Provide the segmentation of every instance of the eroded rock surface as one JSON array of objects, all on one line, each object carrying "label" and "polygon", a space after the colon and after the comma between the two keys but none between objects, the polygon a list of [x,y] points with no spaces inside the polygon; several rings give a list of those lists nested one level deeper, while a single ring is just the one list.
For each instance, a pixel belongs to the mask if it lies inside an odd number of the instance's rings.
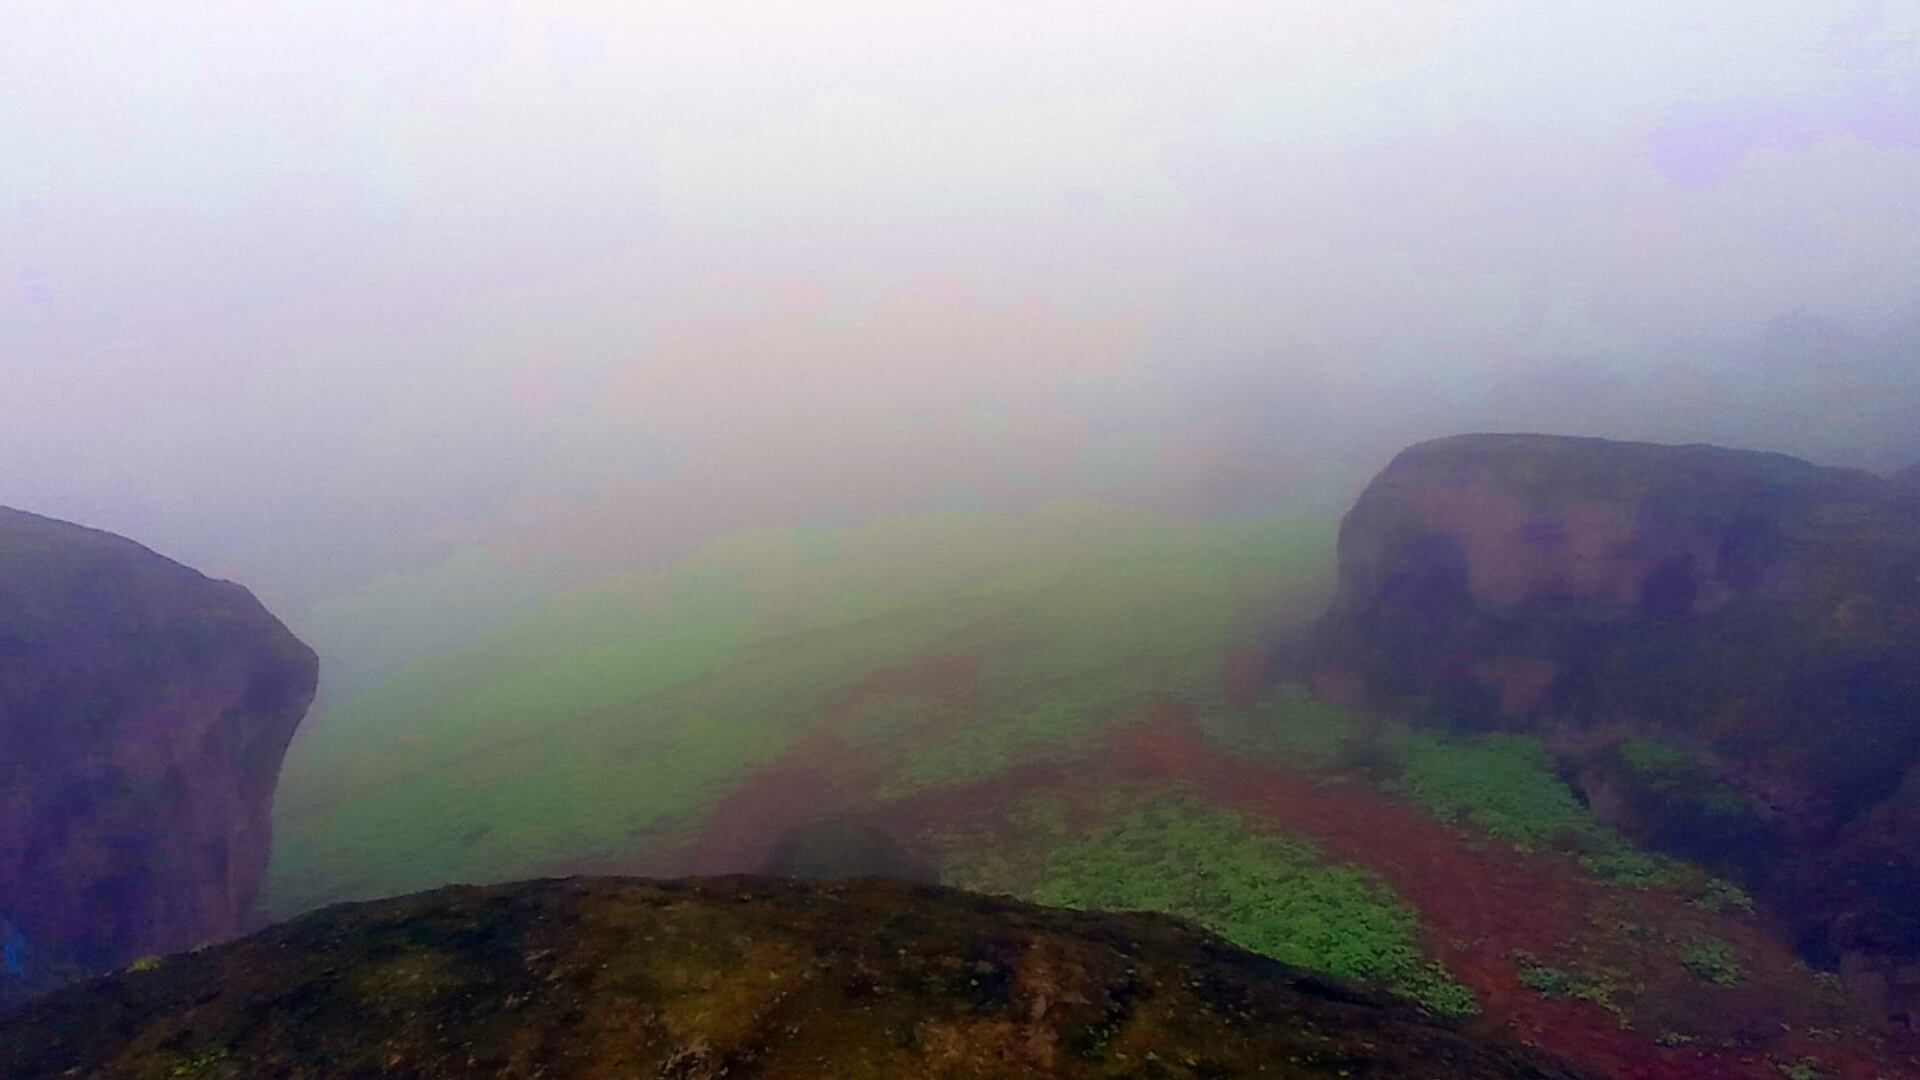
[{"label": "eroded rock surface", "polygon": [[245,939],[63,991],[0,1023],[0,1075],[122,1077],[384,1076],[841,1078],[964,1077],[1213,1077],[1570,1078],[1574,1073],[1537,1052],[1437,1025],[1407,1004],[1262,959],[1172,918],[1061,911],[925,885],[873,880],[812,885],[778,879],[726,878],[657,882],[602,877],[448,889],[392,900],[327,908]]},{"label": "eroded rock surface", "polygon": [[142,954],[183,948],[241,933],[267,865],[271,797],[284,751],[316,688],[316,657],[241,586],[208,578],[118,536],[0,507],[0,916],[8,930],[10,975],[31,981],[34,960],[113,965]]},{"label": "eroded rock surface", "polygon": [[1538,733],[1557,751],[1565,770],[1604,817],[1638,837],[1742,878],[1791,926],[1803,951],[1881,996],[1895,1013],[1920,1008],[1920,583],[1920,504],[1895,481],[1773,454],[1534,435],[1476,435],[1437,440],[1407,449],[1366,488],[1341,527],[1339,591],[1314,643],[1312,665],[1323,689],[1440,723]]}]

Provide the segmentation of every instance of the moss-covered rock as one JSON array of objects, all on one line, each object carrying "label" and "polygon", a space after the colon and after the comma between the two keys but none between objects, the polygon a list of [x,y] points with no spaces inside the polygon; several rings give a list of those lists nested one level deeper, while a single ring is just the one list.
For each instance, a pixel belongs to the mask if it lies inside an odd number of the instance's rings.
[{"label": "moss-covered rock", "polygon": [[1908,816],[1888,808],[1920,761],[1920,502],[1898,482],[1773,454],[1535,435],[1476,435],[1437,440],[1405,450],[1365,490],[1341,526],[1338,594],[1317,633],[1313,662],[1321,686],[1356,693],[1373,705],[1450,725],[1538,734],[1602,819],[1637,838],[1741,879],[1788,922],[1809,957],[1829,964],[1856,953],[1900,966],[1920,956],[1920,934],[1903,917],[1920,877],[1920,830],[1902,834]]},{"label": "moss-covered rock", "polygon": [[574,879],[447,889],[400,899],[328,908],[245,939],[66,990],[0,1023],[0,1075],[240,1078],[281,1075],[844,1078],[881,1077],[1572,1077],[1572,1072],[1535,1052],[1438,1024],[1404,1003],[1260,958],[1172,918],[1060,911],[924,885],[874,880],[817,885],[751,877],[674,881]]}]

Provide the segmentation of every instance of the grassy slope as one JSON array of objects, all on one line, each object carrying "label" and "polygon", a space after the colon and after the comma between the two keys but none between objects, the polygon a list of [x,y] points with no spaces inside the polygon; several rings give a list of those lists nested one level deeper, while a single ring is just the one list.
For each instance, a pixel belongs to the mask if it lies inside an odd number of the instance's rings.
[{"label": "grassy slope", "polygon": [[[1279,610],[1310,611],[1331,552],[1331,522],[1290,516],[1189,522],[1079,501],[1020,515],[941,513],[839,528],[772,530],[725,539],[665,573],[625,578],[558,599],[471,648],[425,660],[341,709],[296,749],[282,788],[269,908],[283,915],[330,900],[407,891],[456,880],[498,880],[640,849],[699,816],[739,781],[813,732],[878,764],[877,800],[941,797],[1019,765],[1089,754],[1121,712],[1149,697],[1174,696],[1192,708],[1211,738],[1240,754],[1376,783],[1444,819],[1527,849],[1575,846],[1597,877],[1628,884],[1700,888],[1705,876],[1638,852],[1592,821],[1535,744],[1509,736],[1457,739],[1362,726],[1296,690],[1280,690],[1252,708],[1232,708],[1220,696],[1221,657]],[[1418,916],[1373,872],[1327,860],[1299,840],[1205,804],[1204,794],[1117,790],[1096,821],[1074,820],[1044,796],[1014,804],[1012,827],[940,845],[948,881],[1069,906],[1149,909],[1184,915],[1253,950],[1297,964],[1378,980],[1442,1013],[1472,1012],[1474,996],[1420,952]],[[910,688],[846,697],[864,678],[932,651],[969,652],[981,661],[966,701]]]},{"label": "grassy slope", "polygon": [[1103,823],[1081,834],[1067,827],[1064,807],[1042,795],[1019,808],[1027,843],[1012,850],[968,849],[964,839],[946,852],[944,872],[955,882],[980,891],[1014,893],[1044,904],[1086,909],[1155,911],[1183,915],[1245,948],[1288,963],[1383,984],[1441,1015],[1467,1015],[1478,1010],[1472,994],[1420,953],[1418,915],[1379,878],[1365,869],[1324,860],[1310,845],[1274,834],[1233,812],[1207,807],[1200,792],[1177,792],[1166,796],[1113,800]]},{"label": "grassy slope", "polygon": [[265,907],[280,916],[331,900],[396,893],[454,881],[500,880],[635,849],[661,828],[696,815],[736,779],[830,718],[835,699],[865,676],[935,648],[979,653],[985,660],[980,696],[960,736],[916,739],[913,703],[867,735],[878,753],[895,755],[895,794],[979,776],[1018,760],[1065,753],[1116,709],[1149,693],[1215,696],[1221,652],[1256,633],[1261,618],[1312,592],[1329,559],[1334,529],[1326,519],[1284,516],[1188,521],[1083,501],[1052,503],[1027,514],[943,513],[884,519],[859,526],[769,530],[723,539],[667,572],[622,578],[559,598],[471,647],[416,662],[385,684],[337,707],[290,754],[276,805],[276,845]]}]

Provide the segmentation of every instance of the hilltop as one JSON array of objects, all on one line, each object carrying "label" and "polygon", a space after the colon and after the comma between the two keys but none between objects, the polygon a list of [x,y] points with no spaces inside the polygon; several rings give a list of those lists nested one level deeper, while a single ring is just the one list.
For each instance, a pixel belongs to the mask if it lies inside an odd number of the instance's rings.
[{"label": "hilltop", "polygon": [[1053,910],[941,888],[872,879],[823,885],[740,877],[670,881],[598,878],[450,888],[393,900],[333,906],[237,942],[149,964],[60,993],[0,1022],[0,1075],[234,1078],[259,1076],[808,1078],[919,1077],[1407,1077],[1572,1080],[1577,1074],[1539,1053],[1438,1024],[1408,1004],[1252,955],[1177,919]]}]

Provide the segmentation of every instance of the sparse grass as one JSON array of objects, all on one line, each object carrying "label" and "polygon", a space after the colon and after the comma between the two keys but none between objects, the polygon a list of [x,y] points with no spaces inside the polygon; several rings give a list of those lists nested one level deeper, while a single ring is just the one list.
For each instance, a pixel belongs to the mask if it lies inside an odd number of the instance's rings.
[{"label": "sparse grass", "polygon": [[1568,996],[1572,992],[1573,980],[1563,969],[1542,964],[1526,952],[1516,952],[1513,956],[1518,972],[1518,982],[1547,998]]},{"label": "sparse grass", "polygon": [[1318,700],[1302,687],[1290,685],[1277,688],[1248,709],[1214,708],[1202,714],[1201,723],[1210,739],[1243,755],[1314,767],[1334,764],[1361,735],[1356,719],[1340,708]]},{"label": "sparse grass", "polygon": [[1715,877],[1708,879],[1697,895],[1691,899],[1694,904],[1708,911],[1719,913],[1736,911],[1746,914],[1754,914],[1754,903],[1750,894],[1738,884],[1724,879]]},{"label": "sparse grass", "polygon": [[1036,708],[1011,715],[984,718],[959,730],[951,737],[912,750],[895,780],[877,792],[881,798],[897,797],[923,788],[976,779],[1000,772],[1016,765],[1043,760],[1091,727],[1098,713],[1071,699],[1055,699]]},{"label": "sparse grass", "polygon": [[1678,957],[1682,965],[1697,978],[1717,986],[1729,986],[1737,983],[1744,977],[1737,953],[1729,943],[1714,938],[1700,937],[1686,943],[1680,951]]},{"label": "sparse grass", "polygon": [[1631,888],[1652,889],[1679,889],[1702,876],[1701,872],[1685,863],[1666,855],[1640,849],[1612,830],[1595,825],[1592,830],[1583,831],[1579,840],[1589,848],[1580,858],[1582,866],[1601,880]]},{"label": "sparse grass", "polygon": [[1545,964],[1532,954],[1525,951],[1516,951],[1509,956],[1516,968],[1518,982],[1546,998],[1566,998],[1589,1002],[1608,1012],[1620,1026],[1627,1027],[1630,1021],[1629,1012],[1620,998],[1623,991],[1616,972],[1573,971]]},{"label": "sparse grass", "polygon": [[1819,1058],[1810,1056],[1791,1060],[1775,1060],[1775,1067],[1786,1080],[1820,1080],[1827,1075],[1824,1063]]},{"label": "sparse grass", "polygon": [[1615,748],[1622,764],[1655,794],[1692,803],[1706,816],[1724,819],[1751,817],[1755,811],[1753,800],[1702,764],[1686,749],[1657,739],[1641,736],[1624,740]]}]

